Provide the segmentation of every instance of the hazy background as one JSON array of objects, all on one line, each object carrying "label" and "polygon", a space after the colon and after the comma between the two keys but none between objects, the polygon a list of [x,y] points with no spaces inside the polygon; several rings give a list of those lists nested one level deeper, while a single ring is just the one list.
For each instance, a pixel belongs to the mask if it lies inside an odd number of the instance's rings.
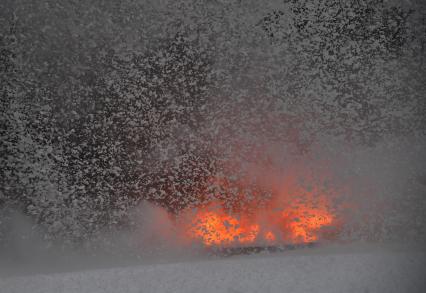
[{"label": "hazy background", "polygon": [[[333,203],[346,221],[336,241],[403,242],[421,243],[425,241],[426,175],[425,164],[426,94],[425,49],[426,35],[425,6],[422,1],[297,1],[180,1],[64,1],[3,0],[0,5],[0,80],[1,84],[0,163],[0,263],[19,265],[63,258],[80,260],[75,254],[89,254],[104,260],[114,260],[114,256],[179,255],[181,247],[171,247],[154,234],[154,244],[146,239],[159,229],[173,229],[162,214],[178,216],[181,211],[216,199],[218,195],[232,206],[237,198],[232,190],[210,185],[211,178],[225,178],[231,187],[237,187],[240,179],[268,170],[266,174],[278,174],[295,162],[318,174],[326,171],[330,180],[328,188],[346,187]],[[247,201],[255,187],[246,186]],[[256,190],[267,198],[268,190]],[[349,202],[355,209],[343,209]],[[187,254],[198,252],[193,247]]]}]

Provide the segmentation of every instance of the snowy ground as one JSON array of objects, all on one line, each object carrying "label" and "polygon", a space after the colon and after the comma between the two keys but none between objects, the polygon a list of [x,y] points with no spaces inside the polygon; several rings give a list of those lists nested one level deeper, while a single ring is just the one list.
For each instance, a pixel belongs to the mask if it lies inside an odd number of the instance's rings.
[{"label": "snowy ground", "polygon": [[426,292],[426,252],[416,249],[403,250],[399,249],[365,248],[349,248],[313,248],[296,251],[263,255],[239,256],[225,258],[203,259],[174,263],[148,264],[137,266],[50,274],[4,277],[0,281],[0,293],[81,293],[88,292],[93,293],[102,292],[125,293],[174,292],[179,293],[204,292],[323,292]]}]

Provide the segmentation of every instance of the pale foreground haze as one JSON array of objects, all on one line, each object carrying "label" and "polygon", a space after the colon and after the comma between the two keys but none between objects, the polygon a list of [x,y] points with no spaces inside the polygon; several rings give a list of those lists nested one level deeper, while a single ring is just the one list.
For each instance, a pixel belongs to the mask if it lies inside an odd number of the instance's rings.
[{"label": "pale foreground haze", "polygon": [[425,1],[356,0],[273,0],[269,1],[211,0],[152,1],[146,0],[105,1],[1,0],[0,13],[0,293],[63,292],[425,292],[426,196],[426,11]]}]

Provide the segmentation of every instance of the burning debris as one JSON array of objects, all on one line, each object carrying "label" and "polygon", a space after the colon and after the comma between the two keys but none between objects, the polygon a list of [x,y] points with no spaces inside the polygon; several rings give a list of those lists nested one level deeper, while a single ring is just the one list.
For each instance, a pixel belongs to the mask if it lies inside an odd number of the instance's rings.
[{"label": "burning debris", "polygon": [[198,208],[194,211],[190,210],[183,213],[185,232],[188,238],[195,241],[200,241],[206,246],[246,246],[256,244],[268,245],[285,244],[311,243],[321,239],[323,228],[333,226],[338,222],[337,217],[328,206],[327,201],[324,197],[315,199],[299,197],[301,198],[295,198],[293,203],[287,204],[283,201],[275,200],[265,207],[252,207],[247,210],[234,213],[230,213],[224,207],[226,203],[220,202],[214,202],[204,207]]},{"label": "burning debris", "polygon": [[[342,221],[333,202],[338,196],[337,190],[326,189],[323,182],[312,177],[308,180],[307,171],[304,180],[296,180],[301,177],[294,171],[291,176],[287,174],[279,183],[268,183],[273,191],[271,195],[265,198],[265,194],[260,191],[252,194],[249,201],[240,189],[240,193],[235,195],[235,200],[239,205],[232,205],[229,200],[220,199],[219,195],[208,202],[189,207],[174,215],[169,215],[178,239],[184,246],[198,243],[209,249],[215,248],[250,247],[278,247],[288,245],[304,245],[331,238],[336,236]],[[223,183],[221,191],[225,193],[229,185]],[[265,182],[258,182],[258,185],[265,185]]]},{"label": "burning debris", "polygon": [[[221,255],[248,253],[260,251],[281,251],[340,239],[347,221],[345,217],[350,200],[345,196],[351,188],[346,181],[340,178],[326,160],[310,160],[302,157],[285,161],[276,161],[272,164],[254,163],[248,166],[235,163],[236,159],[228,164],[234,168],[223,166],[222,171],[206,180],[208,187],[202,192],[190,190],[188,196],[199,199],[180,210],[175,211],[167,206],[168,202],[161,204],[149,201],[136,211],[143,220],[137,220],[135,225],[138,230],[135,235],[139,242],[138,246],[144,249],[163,246],[172,249],[195,250],[199,249]],[[352,204],[351,209],[357,209]]]}]

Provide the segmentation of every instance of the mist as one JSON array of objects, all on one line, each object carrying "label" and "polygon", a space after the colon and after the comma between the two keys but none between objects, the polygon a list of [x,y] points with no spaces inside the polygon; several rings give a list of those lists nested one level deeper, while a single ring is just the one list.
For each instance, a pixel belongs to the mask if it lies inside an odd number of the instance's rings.
[{"label": "mist", "polygon": [[3,1],[0,5],[0,76],[1,90],[0,145],[0,274],[8,276],[202,260],[221,258],[225,249],[279,248],[315,245],[324,248],[342,245],[404,246],[422,246],[426,241],[426,138],[425,5],[420,1],[360,1],[342,4],[338,1],[268,1],[260,4],[256,1],[123,1],[119,3],[62,1],[21,1]]},{"label": "mist", "polygon": [[[339,221],[326,229],[335,229],[338,224],[338,233],[328,238],[321,238],[324,247],[331,246],[334,250],[339,251],[338,245],[349,243],[360,249],[365,245],[385,244],[385,247],[421,247],[425,241],[425,189],[423,161],[426,154],[423,139],[410,138],[405,141],[397,140],[389,140],[373,147],[354,148],[328,141],[316,146],[312,152],[302,155],[278,154],[277,148],[274,149],[274,161],[282,168],[278,169],[269,167],[267,172],[259,166],[250,165],[250,178],[262,186],[276,187],[282,183],[286,173],[298,168],[297,178],[301,186],[313,184],[305,179],[313,174],[333,206],[334,213],[339,216]],[[5,236],[9,244],[1,249],[1,270],[4,275],[26,274],[68,271],[116,266],[198,260],[212,257],[211,252],[203,249],[202,240],[189,240],[184,238],[185,226],[191,224],[182,212],[176,216],[165,208],[147,201],[143,201],[129,212],[133,228],[121,228],[103,233],[95,240],[89,240],[73,248],[63,242],[53,243],[43,238],[43,231],[35,230],[36,224],[28,217],[15,211],[7,217],[9,222],[2,222],[3,227],[8,227]],[[257,240],[254,245],[265,245],[265,241]],[[289,202],[295,198],[284,198]],[[176,222],[176,217],[182,219]]]}]

